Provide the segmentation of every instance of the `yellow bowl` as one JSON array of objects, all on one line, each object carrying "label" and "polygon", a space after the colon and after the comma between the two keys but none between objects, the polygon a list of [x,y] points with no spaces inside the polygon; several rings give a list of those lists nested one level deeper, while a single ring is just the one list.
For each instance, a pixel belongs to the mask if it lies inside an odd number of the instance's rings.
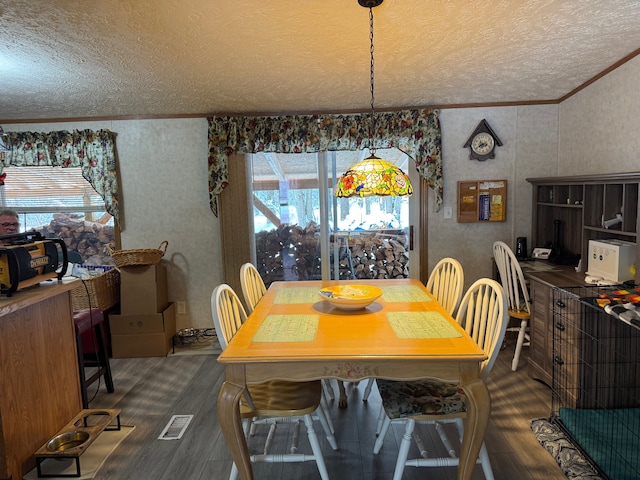
[{"label": "yellow bowl", "polygon": [[337,308],[344,310],[359,310],[365,308],[381,296],[383,292],[380,288],[368,285],[338,285],[322,288],[319,292],[321,298]]}]

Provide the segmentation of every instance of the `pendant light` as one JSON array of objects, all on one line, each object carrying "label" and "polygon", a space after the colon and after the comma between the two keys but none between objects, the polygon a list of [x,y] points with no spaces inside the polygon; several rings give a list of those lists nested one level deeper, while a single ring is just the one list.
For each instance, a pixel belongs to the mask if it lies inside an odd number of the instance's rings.
[{"label": "pendant light", "polygon": [[373,21],[373,8],[382,4],[383,0],[357,0],[360,5],[369,9],[370,29],[370,81],[371,103],[371,116],[369,124],[369,148],[371,156],[351,166],[339,179],[335,188],[336,197],[371,196],[391,196],[411,195],[413,191],[408,175],[391,162],[382,159],[376,156],[373,141],[373,135],[375,131],[374,86],[374,47],[373,38],[374,34]]}]

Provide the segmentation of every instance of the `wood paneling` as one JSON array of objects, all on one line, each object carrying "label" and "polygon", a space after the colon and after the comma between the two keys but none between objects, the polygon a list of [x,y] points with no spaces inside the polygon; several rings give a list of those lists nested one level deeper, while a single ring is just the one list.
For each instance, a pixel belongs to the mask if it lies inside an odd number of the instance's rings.
[{"label": "wood paneling", "polygon": [[19,479],[36,465],[33,453],[81,410],[78,366],[70,294],[70,290],[78,281],[70,283],[47,282],[16,293],[13,297],[0,300],[0,420],[0,455],[2,459],[0,477]]},{"label": "wood paneling", "polygon": [[255,237],[252,224],[253,220],[252,204],[247,186],[247,159],[245,155],[231,155],[228,162],[229,170],[229,183],[219,198],[219,214],[222,245],[223,281],[228,284],[237,292],[241,292],[240,277],[240,267],[247,262],[255,262]]},{"label": "wood paneling", "polygon": [[419,278],[422,283],[426,284],[431,271],[429,267],[428,256],[428,230],[429,208],[428,194],[429,188],[426,180],[421,176],[419,184],[419,194],[420,222],[419,226],[420,258],[420,267]]}]

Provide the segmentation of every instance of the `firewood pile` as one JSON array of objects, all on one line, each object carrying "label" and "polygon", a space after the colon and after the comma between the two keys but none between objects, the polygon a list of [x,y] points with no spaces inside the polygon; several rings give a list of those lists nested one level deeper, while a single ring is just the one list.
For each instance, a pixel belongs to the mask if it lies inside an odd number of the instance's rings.
[{"label": "firewood pile", "polygon": [[[371,279],[408,278],[408,236],[404,230],[364,230],[352,232],[339,232],[331,235],[331,264],[337,249],[340,279]],[[295,225],[282,225],[273,230],[256,233],[257,268],[268,287],[273,281],[292,280],[308,280],[321,279],[320,252],[320,227],[312,221],[305,228]]]},{"label": "firewood pile", "polygon": [[84,216],[78,214],[56,213],[49,225],[34,228],[46,238],[58,238],[64,241],[69,252],[76,251],[82,256],[84,265],[113,265],[113,261],[106,247],[108,244],[115,250],[115,236],[114,227],[95,222],[85,220]]}]

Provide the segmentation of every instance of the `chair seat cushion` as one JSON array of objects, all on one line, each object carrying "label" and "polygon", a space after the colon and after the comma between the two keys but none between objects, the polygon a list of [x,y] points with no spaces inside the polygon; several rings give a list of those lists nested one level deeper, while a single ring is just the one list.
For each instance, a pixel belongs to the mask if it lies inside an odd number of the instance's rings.
[{"label": "chair seat cushion", "polygon": [[256,416],[299,416],[314,412],[320,404],[322,392],[321,382],[317,380],[304,382],[298,382],[276,380],[257,384],[249,385],[248,390],[255,407],[254,411],[242,401],[241,406],[241,413],[244,418]]},{"label": "chair seat cushion", "polygon": [[92,308],[90,309],[84,309],[78,310],[73,312],[73,315],[75,327],[78,333],[81,334],[90,330],[96,325],[103,322],[104,318],[103,313],[100,309],[96,308]]},{"label": "chair seat cushion", "polygon": [[456,384],[431,380],[426,380],[403,382],[377,379],[377,383],[383,406],[390,419],[423,415],[445,415],[466,412],[466,396],[461,388]]}]

